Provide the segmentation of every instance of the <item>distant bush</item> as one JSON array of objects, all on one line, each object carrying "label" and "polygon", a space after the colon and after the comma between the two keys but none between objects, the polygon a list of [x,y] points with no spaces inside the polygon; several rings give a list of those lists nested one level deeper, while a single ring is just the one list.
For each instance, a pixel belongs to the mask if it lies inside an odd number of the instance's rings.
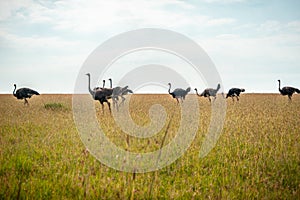
[{"label": "distant bush", "polygon": [[69,109],[64,105],[65,104],[60,103],[46,103],[45,105],[44,103],[44,108],[50,110],[54,110],[65,111]]}]

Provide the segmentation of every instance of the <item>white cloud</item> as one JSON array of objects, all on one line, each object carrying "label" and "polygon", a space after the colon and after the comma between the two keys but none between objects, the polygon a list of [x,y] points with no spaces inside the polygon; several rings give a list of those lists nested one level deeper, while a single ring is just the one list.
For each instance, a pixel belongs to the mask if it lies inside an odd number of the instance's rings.
[{"label": "white cloud", "polygon": [[271,34],[269,33],[274,34],[276,32],[280,31],[281,30],[283,25],[278,21],[272,20],[267,20],[267,21],[261,24],[258,28],[258,29],[260,32],[264,32],[266,34]]},{"label": "white cloud", "polygon": [[31,49],[46,48],[54,48],[69,47],[71,48],[79,45],[79,42],[72,41],[68,41],[56,36],[43,37],[37,36],[30,36],[26,37],[8,33],[2,30],[2,32],[0,29],[0,38],[6,43],[2,43],[0,46],[8,46],[16,48],[27,48]]},{"label": "white cloud", "polygon": [[218,35],[217,34],[216,39],[222,39],[220,40],[227,39],[235,39],[241,37],[239,35],[233,34],[220,34],[222,35]]},{"label": "white cloud", "polygon": [[[9,4],[10,10],[17,10],[23,8],[10,17],[18,23],[26,27],[28,33],[32,29],[31,35],[22,35],[17,32],[20,30],[14,30],[13,24],[4,28],[0,26],[0,37],[2,37],[2,46],[9,44],[16,47],[25,46],[28,48],[41,48],[45,47],[54,49],[61,48],[65,48],[69,46],[79,46],[75,42],[71,41],[65,36],[76,34],[75,38],[79,41],[95,41],[95,38],[80,38],[89,36],[89,34],[95,34],[100,33],[104,36],[108,37],[124,31],[139,28],[149,27],[166,28],[183,31],[187,28],[192,27],[208,27],[228,25],[237,22],[232,18],[216,18],[202,15],[194,11],[195,7],[188,3],[181,1],[166,0],[164,1],[144,1],[134,0],[129,2],[119,1],[100,1],[96,0],[82,1],[67,0],[44,4],[28,1],[25,3],[13,3]],[[40,25],[46,26],[50,36],[46,36],[35,33],[35,28],[39,29]],[[60,35],[61,31],[66,35]]]},{"label": "white cloud", "polygon": [[135,0],[129,1],[98,1],[96,0],[82,1],[67,0],[54,2],[50,5],[42,5],[36,2],[27,3],[26,8],[21,4],[15,6],[15,9],[23,6],[23,11],[16,14],[16,17],[28,23],[45,23],[56,30],[67,31],[73,31],[79,33],[93,33],[99,31],[104,31],[110,29],[118,29],[123,30],[125,27],[129,28],[150,27],[148,26],[166,28],[178,28],[191,25],[195,25],[198,26],[200,22],[202,26],[216,26],[233,23],[236,19],[228,18],[215,18],[202,15],[195,11],[195,7],[191,4],[181,1],[163,0],[165,1],[141,1]]},{"label": "white cloud", "polygon": [[19,0],[11,0],[9,1],[0,1],[0,22],[5,20],[11,17],[14,13],[15,12],[22,8],[29,7],[27,6],[31,5],[31,1],[29,0],[17,1]]},{"label": "white cloud", "polygon": [[226,25],[234,23],[236,20],[232,18],[219,18],[215,19],[212,19],[208,20],[207,25],[213,26],[220,25]]},{"label": "white cloud", "polygon": [[139,27],[144,26],[159,26],[176,27],[181,25],[187,23],[188,19],[182,12],[177,12],[167,9],[168,6],[174,6],[174,9],[184,9],[188,10],[193,8],[190,5],[180,1],[160,1],[162,2],[154,1],[130,1],[130,3],[123,1],[86,1],[83,3],[74,2],[72,0],[66,1],[57,5],[57,8],[54,12],[58,19],[54,28],[68,30],[72,30],[78,32],[93,32],[101,30],[102,31],[112,27],[121,29],[125,26]]},{"label": "white cloud", "polygon": [[288,23],[287,24],[286,26],[287,28],[288,29],[291,31],[294,31],[299,33],[300,31],[300,21],[292,21]]}]

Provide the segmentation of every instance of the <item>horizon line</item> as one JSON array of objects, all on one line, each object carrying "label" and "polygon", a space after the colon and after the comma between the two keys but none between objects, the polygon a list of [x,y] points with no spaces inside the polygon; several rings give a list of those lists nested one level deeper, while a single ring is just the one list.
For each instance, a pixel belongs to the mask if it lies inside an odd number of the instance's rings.
[{"label": "horizon line", "polygon": [[[40,93],[40,95],[76,95],[74,94],[78,95],[89,94],[90,96],[90,93]],[[241,94],[281,94],[278,92],[279,93],[271,92],[244,92]],[[162,95],[164,94],[169,95],[169,93],[134,93],[132,94],[126,94],[129,95],[139,94],[144,95]],[[0,93],[0,95],[14,95],[11,93]],[[196,95],[196,93],[190,93],[187,95]],[[221,95],[223,93],[216,93]],[[223,94],[228,94],[224,92]],[[125,94],[124,96],[126,96]]]}]

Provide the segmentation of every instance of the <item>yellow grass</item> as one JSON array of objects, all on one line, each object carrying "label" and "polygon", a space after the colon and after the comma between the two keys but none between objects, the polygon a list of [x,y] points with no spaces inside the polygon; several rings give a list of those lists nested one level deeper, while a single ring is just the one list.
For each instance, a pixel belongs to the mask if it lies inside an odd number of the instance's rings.
[{"label": "yellow grass", "polygon": [[[199,152],[210,122],[211,108],[207,99],[199,98],[200,115],[199,128],[192,144],[185,154],[172,164],[156,172],[133,174],[114,170],[102,164],[90,155],[81,141],[73,119],[72,106],[72,95],[42,95],[32,97],[29,101],[30,106],[24,106],[23,102],[15,99],[12,95],[0,95],[0,184],[0,199],[51,199],[55,198],[66,199],[177,199],[294,199],[300,198],[300,95],[294,95],[292,102],[278,94],[242,94],[239,102],[233,103],[231,99],[227,99],[227,113],[222,134],[214,149],[204,158],[199,158]],[[124,134],[121,128],[116,125],[106,106],[103,115],[99,102],[95,101],[96,111],[99,123],[111,141],[121,148],[134,152],[149,152],[160,148],[166,126],[154,137],[146,139],[140,139]],[[165,107],[167,114],[167,121],[173,116],[165,143],[169,143],[174,137],[179,126],[180,118],[180,111],[175,100],[168,95],[133,95],[130,102],[131,116],[136,124],[144,126],[150,123],[148,112],[151,105],[158,103]]]}]

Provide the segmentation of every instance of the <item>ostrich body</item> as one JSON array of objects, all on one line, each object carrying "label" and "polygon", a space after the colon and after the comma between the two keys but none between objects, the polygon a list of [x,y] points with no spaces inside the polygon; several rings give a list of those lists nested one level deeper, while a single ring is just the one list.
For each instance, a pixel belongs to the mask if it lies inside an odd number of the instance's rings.
[{"label": "ostrich body", "polygon": [[121,95],[127,95],[129,93],[133,94],[133,91],[127,88],[129,87],[127,86],[125,87],[124,87],[121,93]]},{"label": "ostrich body", "polygon": [[110,87],[112,90],[112,97],[113,101],[117,101],[118,99],[118,97],[121,93],[122,89],[123,88],[119,86],[112,88],[112,79],[111,78],[109,79],[110,83]]},{"label": "ostrich body", "polygon": [[172,92],[170,92],[171,88],[171,83],[168,83],[169,87],[168,92],[173,98],[176,98],[178,104],[179,102],[178,98],[179,99],[180,98],[182,102],[184,102],[182,101],[186,98],[185,97],[188,93],[189,91],[190,93],[191,88],[189,87],[185,90],[181,88],[177,88]]},{"label": "ostrich body", "polygon": [[231,97],[232,97],[233,102],[234,101],[234,97],[236,97],[237,101],[239,101],[239,98],[238,98],[241,92],[245,92],[245,89],[241,88],[231,88],[228,92],[226,96],[226,98]]},{"label": "ostrich body", "polygon": [[[126,99],[125,99],[124,95],[127,95],[129,93],[133,93],[133,91],[129,89],[128,90],[128,86],[122,87],[118,86],[113,88],[112,97],[112,101],[113,99],[114,104],[117,108],[118,109],[117,101],[119,100],[119,97],[123,98],[122,99],[122,103],[121,101],[120,105],[123,104]],[[112,89],[112,79],[108,79],[110,80],[110,86]]]},{"label": "ostrich body", "polygon": [[282,81],[278,80],[279,84],[279,91],[283,96],[288,95],[289,100],[291,100],[292,95],[295,93],[300,93],[300,90],[296,88],[287,86],[282,88],[281,90],[281,82]]},{"label": "ostrich body", "polygon": [[216,95],[220,88],[220,84],[218,84],[216,89],[210,88],[205,89],[200,95],[199,96],[198,91],[196,87],[195,89],[196,93],[198,96],[203,97],[201,96],[205,97],[209,97],[208,98],[211,103],[211,98],[210,98],[211,96],[215,98],[213,99],[216,99]]},{"label": "ostrich body", "polygon": [[104,102],[106,102],[109,108],[110,113],[111,111],[110,102],[108,101],[109,97],[109,93],[105,88],[101,89],[97,89],[96,91],[94,87],[94,90],[91,89],[90,84],[90,75],[89,73],[85,74],[88,76],[88,89],[94,100],[98,100],[100,103],[102,107],[102,112],[104,112]]},{"label": "ostrich body", "polygon": [[29,105],[27,98],[31,98],[34,95],[41,95],[38,92],[29,88],[21,88],[17,90],[16,89],[16,84],[14,84],[14,88],[13,95],[18,99],[24,99],[24,104],[27,105],[25,104]]},{"label": "ostrich body", "polygon": [[129,94],[129,93],[133,94],[133,91],[129,89],[128,90],[128,86],[125,86],[121,91],[121,95],[120,96],[122,99],[122,103],[121,101],[120,105],[125,103],[123,102],[126,100],[124,96],[125,95]]}]

